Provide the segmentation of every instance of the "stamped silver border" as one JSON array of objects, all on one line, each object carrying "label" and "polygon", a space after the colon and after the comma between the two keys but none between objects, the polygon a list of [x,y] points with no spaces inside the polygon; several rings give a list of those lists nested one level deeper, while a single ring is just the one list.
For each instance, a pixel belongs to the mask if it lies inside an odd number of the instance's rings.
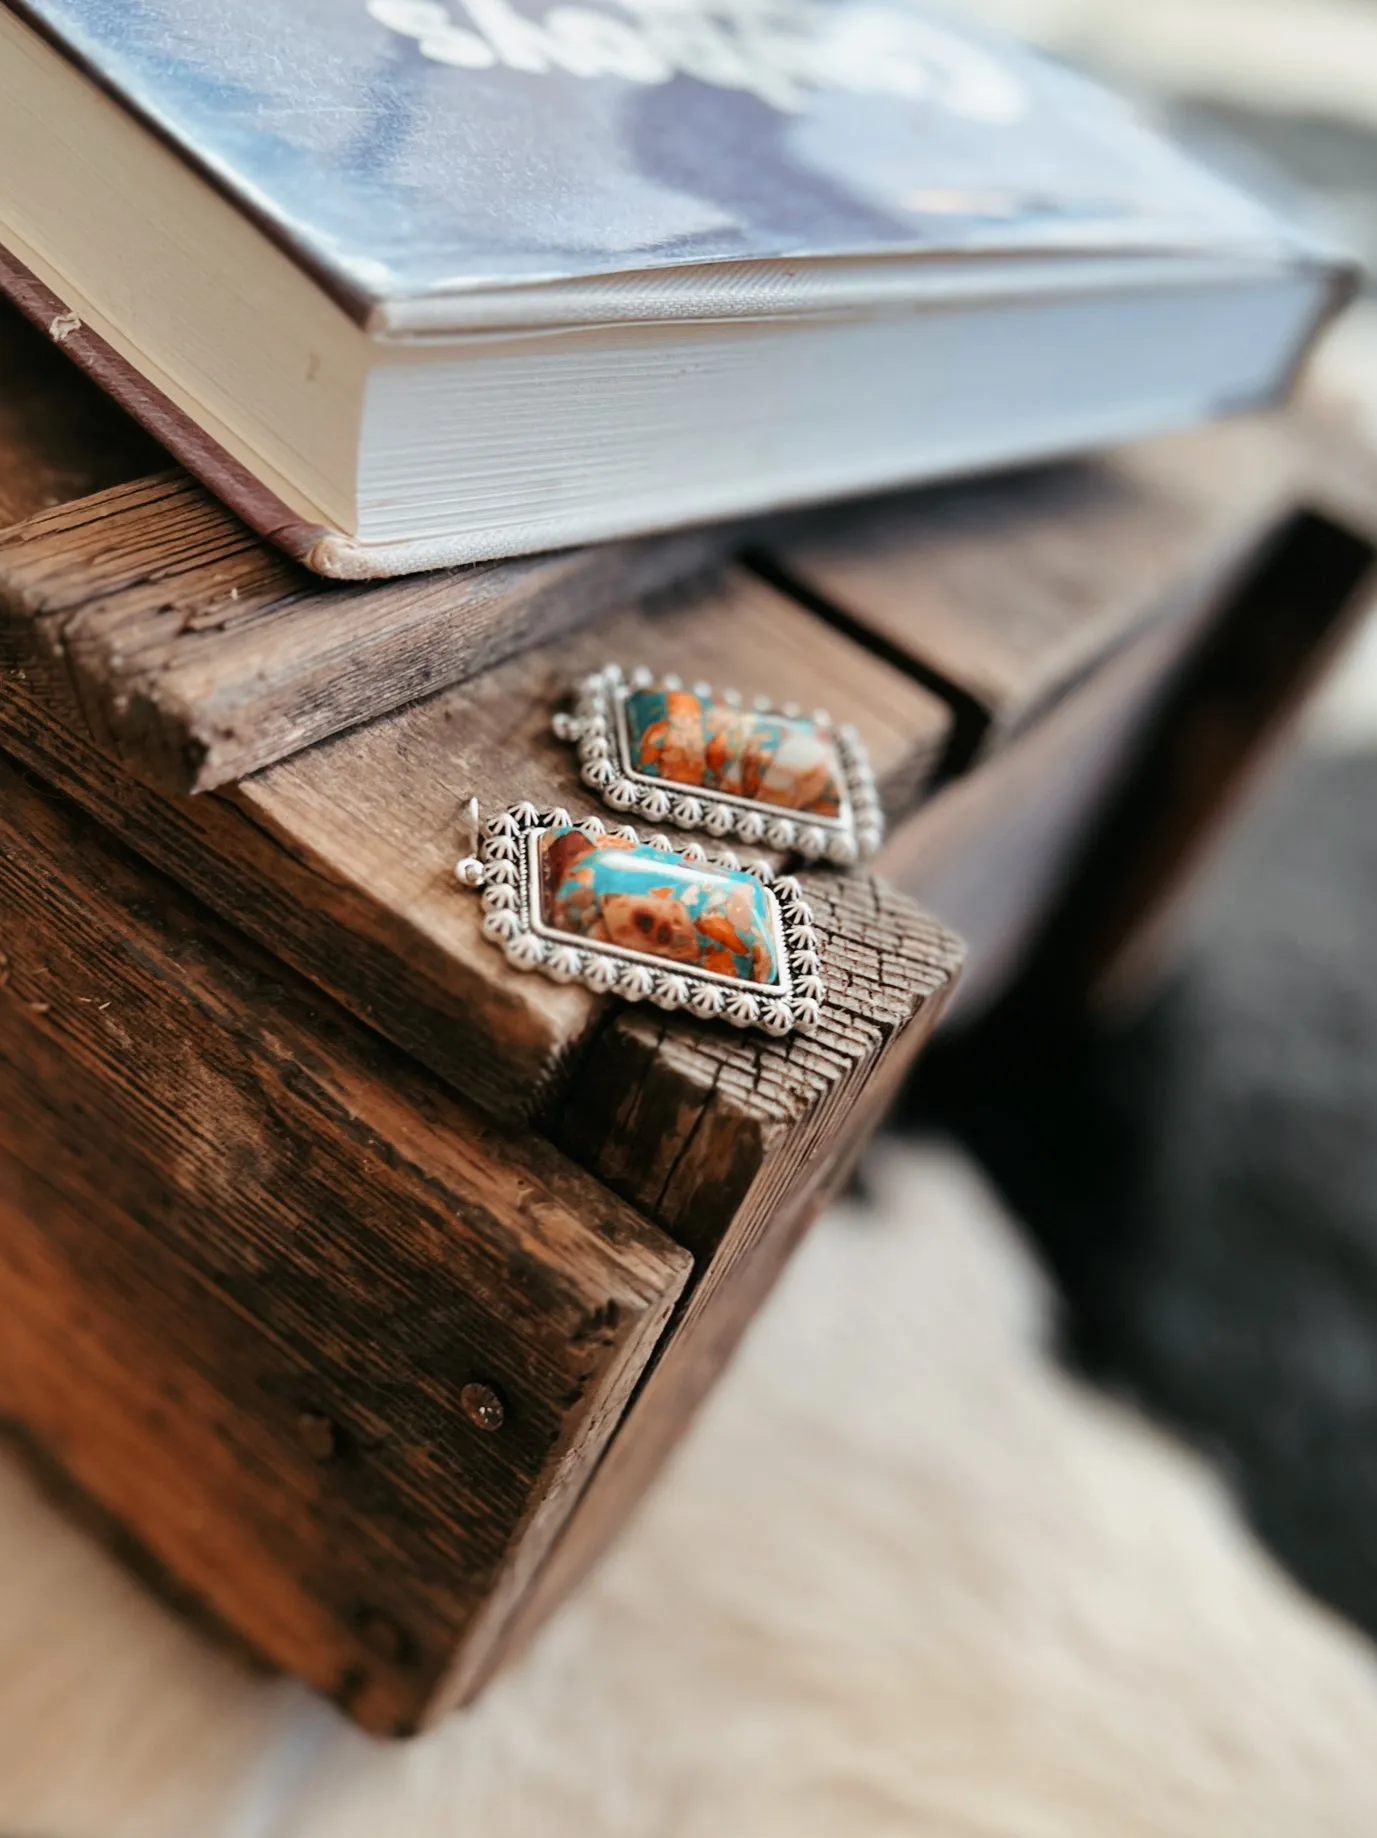
[{"label": "stamped silver border", "polygon": [[[616,812],[670,822],[679,828],[793,852],[807,860],[827,860],[843,866],[876,852],[883,838],[883,819],[873,772],[857,729],[847,724],[833,728],[842,771],[842,807],[838,817],[794,816],[778,807],[710,788],[684,788],[640,772],[632,764],[625,714],[626,698],[636,690],[655,686],[682,690],[682,678],[637,666],[628,680],[619,665],[612,663],[581,681],[573,711],[555,714],[551,725],[557,737],[577,746],[582,779]],[[777,704],[762,696],[754,698],[750,706],[758,712],[796,720],[805,713],[796,703]],[[744,699],[735,689],[716,692],[706,681],[692,684],[693,694],[743,707]],[[831,719],[825,710],[814,710],[810,718],[831,729]]]},{"label": "stamped silver border", "polygon": [[[629,825],[608,825],[595,816],[575,820],[561,807],[542,809],[525,802],[484,822],[478,854],[459,861],[455,872],[462,883],[481,891],[484,936],[503,951],[514,968],[541,973],[560,983],[580,982],[594,991],[673,1010],[682,1008],[703,1019],[721,1019],[741,1028],[757,1026],[776,1036],[816,1029],[825,992],[815,929],[808,904],[796,878],[778,874],[765,862],[742,862],[731,851],[708,852],[698,843],[678,844],[661,834],[642,835]],[[779,984],[749,983],[599,941],[578,939],[548,924],[542,912],[537,852],[542,833],[571,826],[594,840],[609,833],[691,864],[750,873],[764,885],[781,967]]]}]

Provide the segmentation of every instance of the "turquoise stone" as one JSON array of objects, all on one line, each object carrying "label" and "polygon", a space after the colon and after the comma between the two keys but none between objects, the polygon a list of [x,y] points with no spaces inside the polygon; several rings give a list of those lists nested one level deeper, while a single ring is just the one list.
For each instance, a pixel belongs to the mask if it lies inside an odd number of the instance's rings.
[{"label": "turquoise stone", "polygon": [[639,955],[751,983],[776,984],[781,980],[772,895],[753,875],[687,862],[645,845],[607,836],[594,841],[573,827],[546,832],[540,839],[541,909],[545,925],[582,939],[604,942]]},{"label": "turquoise stone", "polygon": [[735,707],[717,698],[703,698],[689,691],[654,686],[629,693],[624,704],[631,768],[640,774],[825,819],[836,819],[841,813],[842,767],[833,734],[813,720]]}]

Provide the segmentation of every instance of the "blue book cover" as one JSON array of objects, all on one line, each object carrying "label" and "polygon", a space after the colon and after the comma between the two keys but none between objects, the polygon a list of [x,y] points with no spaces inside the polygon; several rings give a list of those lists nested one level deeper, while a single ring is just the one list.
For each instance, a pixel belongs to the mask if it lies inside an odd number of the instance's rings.
[{"label": "blue book cover", "polygon": [[479,290],[702,264],[906,254],[1276,250],[1279,230],[1267,212],[1177,155],[1118,101],[1045,58],[900,0],[331,0],[20,0],[17,10],[257,221],[361,321],[383,303],[454,299]]}]

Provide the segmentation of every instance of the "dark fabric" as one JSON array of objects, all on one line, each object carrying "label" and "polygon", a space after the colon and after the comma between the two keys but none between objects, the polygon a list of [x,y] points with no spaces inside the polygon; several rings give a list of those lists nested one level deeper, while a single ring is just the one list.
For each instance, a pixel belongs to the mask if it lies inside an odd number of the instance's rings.
[{"label": "dark fabric", "polygon": [[1063,1291],[1067,1350],[1083,1367],[1186,1433],[1220,1465],[1258,1531],[1304,1585],[1377,1635],[1377,756],[1352,756],[1293,765],[1219,865],[1175,981],[1134,1024],[1112,1033],[1050,1011],[1026,988],[982,1025],[933,1054],[912,1093],[910,1120],[952,1129],[980,1156],[1042,1252]]}]

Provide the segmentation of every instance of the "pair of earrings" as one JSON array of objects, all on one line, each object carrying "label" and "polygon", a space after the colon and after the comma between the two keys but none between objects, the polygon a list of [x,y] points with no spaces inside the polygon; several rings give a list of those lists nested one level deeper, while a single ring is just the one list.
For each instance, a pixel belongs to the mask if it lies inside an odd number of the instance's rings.
[{"label": "pair of earrings", "polygon": [[[518,804],[480,824],[473,801],[474,853],[456,867],[460,882],[482,890],[484,933],[515,967],[623,997],[781,1035],[816,1027],[824,991],[814,922],[798,881],[761,860],[743,864],[733,852],[641,833],[629,824]],[[577,747],[582,779],[620,819],[635,814],[722,842],[731,838],[845,866],[874,851],[883,836],[878,796],[863,745],[853,729],[834,726],[827,714],[758,698],[747,707],[738,694],[638,669],[629,678],[614,663],[582,681],[572,711],[554,715],[555,736]]]}]

